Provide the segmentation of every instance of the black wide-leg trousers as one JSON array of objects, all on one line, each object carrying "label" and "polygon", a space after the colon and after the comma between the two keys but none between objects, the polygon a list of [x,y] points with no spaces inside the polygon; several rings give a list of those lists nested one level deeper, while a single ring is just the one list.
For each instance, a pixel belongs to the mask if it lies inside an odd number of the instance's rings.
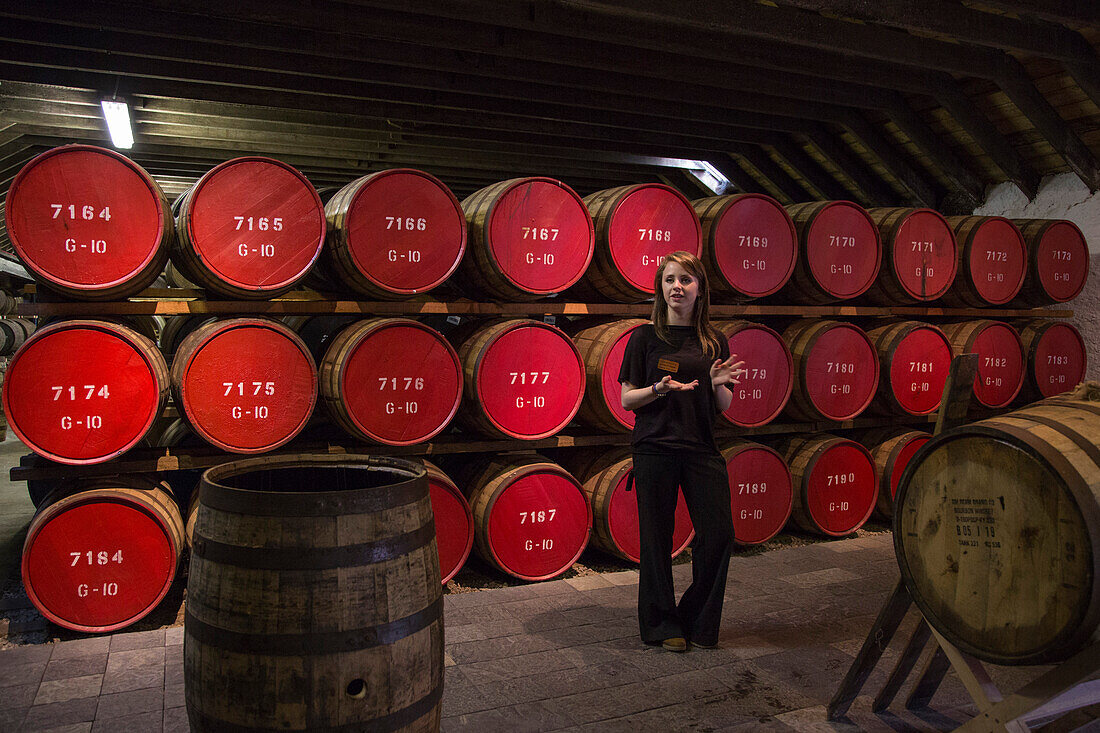
[{"label": "black wide-leg trousers", "polygon": [[[642,640],[647,643],[656,643],[672,637],[683,637],[704,645],[714,645],[718,638],[726,579],[734,538],[727,468],[721,454],[695,453],[653,454],[635,453],[633,462],[639,514],[640,554],[638,613]],[[675,512],[678,496],[678,487],[682,489],[696,534],[692,547],[692,582],[677,606],[674,596],[671,555]]]}]

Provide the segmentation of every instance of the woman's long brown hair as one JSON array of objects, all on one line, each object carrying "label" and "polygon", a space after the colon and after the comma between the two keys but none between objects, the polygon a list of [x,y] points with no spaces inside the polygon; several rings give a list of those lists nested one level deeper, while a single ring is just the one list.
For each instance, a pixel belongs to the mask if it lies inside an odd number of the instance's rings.
[{"label": "woman's long brown hair", "polygon": [[668,324],[668,305],[663,292],[662,282],[667,264],[675,262],[699,282],[699,293],[694,306],[691,321],[706,358],[716,358],[720,352],[718,334],[709,322],[710,289],[706,272],[700,259],[691,253],[684,251],[677,251],[667,254],[655,273],[655,295],[651,319],[654,325],[656,333],[661,340],[671,344],[671,335]]}]

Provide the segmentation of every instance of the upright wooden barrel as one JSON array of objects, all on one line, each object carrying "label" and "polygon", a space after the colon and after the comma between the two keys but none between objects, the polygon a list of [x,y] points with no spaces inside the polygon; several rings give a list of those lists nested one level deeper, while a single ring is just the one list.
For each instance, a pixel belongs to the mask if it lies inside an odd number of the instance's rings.
[{"label": "upright wooden barrel", "polygon": [[733,399],[729,408],[721,414],[723,420],[738,427],[756,427],[768,424],[782,412],[790,397],[794,381],[794,366],[791,352],[780,334],[762,324],[741,320],[714,323],[714,325],[727,340],[731,354],[745,362],[745,371],[739,378],[739,385],[733,385]]},{"label": "upright wooden barrel", "polygon": [[[578,480],[592,510],[592,526],[591,543],[601,550],[632,563],[640,563],[640,538],[637,495],[633,482],[633,466],[630,448],[619,448],[600,451],[599,455],[582,467],[572,462],[566,465],[577,469],[572,473]],[[672,557],[676,557],[688,547],[694,536],[694,529],[681,491],[678,496],[674,519],[672,543]]]},{"label": "upright wooden barrel", "polygon": [[639,302],[653,296],[656,270],[667,253],[683,250],[698,256],[702,253],[701,226],[691,202],[674,188],[661,184],[637,184],[607,189],[592,194],[583,199],[594,220],[596,235],[596,249],[594,259],[586,280],[604,296],[618,302]]},{"label": "upright wooden barrel", "polygon": [[791,472],[793,487],[792,518],[797,526],[808,531],[829,536],[843,536],[858,530],[870,516],[875,506],[877,492],[874,464],[868,450],[854,441],[826,433],[787,438],[776,447],[783,456]]},{"label": "upright wooden barrel", "polygon": [[880,236],[876,224],[862,207],[847,201],[817,201],[786,207],[798,231],[799,253],[797,268],[782,295],[797,302],[821,304],[851,299],[863,294],[871,287],[879,273],[882,257]]},{"label": "upright wooden barrel", "polygon": [[550,437],[566,426],[579,409],[585,391],[585,367],[573,342],[559,329],[543,322],[525,319],[509,319],[485,323],[461,342],[458,353],[464,372],[464,405],[458,416],[465,427],[491,435],[528,440]]},{"label": "upright wooden barrel", "polygon": [[950,305],[982,307],[1005,305],[1015,298],[1023,285],[1028,266],[1027,253],[1022,235],[1014,223],[1002,217],[959,216],[946,218],[955,233],[958,245],[958,270],[954,284],[944,296],[944,302]]},{"label": "upright wooden barrel", "polygon": [[410,445],[431,439],[448,425],[458,409],[463,387],[462,369],[454,348],[436,331],[417,321],[403,318],[376,318],[364,320],[342,330],[328,345],[319,368],[320,393],[329,413],[342,428],[360,439],[392,445]]},{"label": "upright wooden barrel", "polygon": [[210,322],[198,328],[183,340],[174,357],[171,370],[172,390],[176,405],[195,433],[211,444],[229,452],[246,454],[272,450],[288,442],[304,428],[313,410],[317,394],[317,368],[305,345],[297,335],[282,323],[262,318],[232,318]]},{"label": "upright wooden barrel", "polygon": [[306,275],[320,254],[325,237],[325,212],[318,194],[305,176],[287,164],[270,158],[251,156],[226,161],[207,172],[181,197],[177,225],[177,240],[172,252],[173,263],[187,279],[222,296],[245,299],[265,299],[287,292]]},{"label": "upright wooden barrel", "polygon": [[710,276],[709,281],[715,296],[730,295],[738,299],[752,299],[770,295],[780,290],[793,274],[798,256],[798,237],[791,217],[779,202],[766,195],[756,192],[699,199],[691,202],[702,226],[703,258]]},{"label": "upright wooden barrel", "polygon": [[31,450],[51,460],[68,464],[89,464],[104,462],[125,453],[142,439],[161,412],[168,398],[168,366],[154,344],[136,331],[116,323],[94,320],[61,321],[38,331],[12,356],[3,383],[3,409],[13,431]]},{"label": "upright wooden barrel", "polygon": [[457,268],[466,248],[466,221],[460,204],[452,192],[437,178],[419,170],[402,168],[379,171],[362,177],[343,187],[326,202],[325,211],[328,225],[325,248],[320,262],[344,284],[367,297],[389,299],[410,297],[428,291],[445,281]]},{"label": "upright wooden barrel", "polygon": [[933,438],[910,464],[897,491],[893,538],[901,574],[925,618],[954,645],[980,659],[999,664],[1036,664],[1057,662],[1073,654],[1094,636],[1100,617],[1100,501],[1100,454],[1100,403],[1056,397],[1011,413],[956,428]]},{"label": "upright wooden barrel", "polygon": [[4,210],[7,235],[17,255],[37,281],[66,296],[83,300],[108,300],[124,298],[147,288],[164,269],[174,235],[170,206],[161,188],[142,167],[115,151],[87,145],[66,145],[44,152],[27,163],[14,178],[6,196]]},{"label": "upright wooden barrel", "polygon": [[746,545],[759,544],[767,541],[779,533],[790,517],[793,505],[792,476],[782,456],[773,448],[747,440],[734,440],[722,447],[722,454],[727,464],[735,540],[739,544]]},{"label": "upright wooden barrel", "polygon": [[207,470],[202,479],[189,578],[184,631],[184,681],[188,715],[192,731],[296,730],[331,731],[363,730],[438,731],[443,687],[443,608],[438,557],[425,467],[395,458],[360,456],[290,456],[244,459]]},{"label": "upright wooden barrel", "polygon": [[1027,306],[1039,306],[1069,301],[1076,297],[1083,289],[1089,273],[1090,261],[1089,247],[1084,235],[1075,223],[1065,220],[1031,219],[1018,219],[1013,221],[1019,227],[1026,244],[1028,259],[1027,273],[1018,298],[1019,304]]},{"label": "upright wooden barrel", "polygon": [[475,550],[481,558],[501,571],[522,580],[536,581],[554,578],[568,570],[579,557],[587,544],[592,523],[592,511],[577,480],[559,465],[538,457],[524,458],[491,458],[465,470],[464,487],[475,521]]},{"label": "upright wooden barrel", "polygon": [[60,483],[36,513],[28,529],[22,556],[22,579],[29,598],[47,619],[69,630],[103,634],[123,628],[143,619],[160,603],[172,584],[184,545],[184,526],[180,511],[166,482],[159,482],[156,476],[132,474],[124,477]]},{"label": "upright wooden barrel", "polygon": [[868,292],[870,299],[888,305],[903,303],[924,303],[941,297],[951,286],[955,278],[958,265],[956,240],[952,228],[941,214],[930,208],[872,208],[867,211],[878,227],[883,247],[883,263],[878,279]]},{"label": "upright wooden barrel", "polygon": [[952,357],[952,347],[942,330],[935,325],[914,321],[899,321],[871,329],[867,334],[878,355],[881,376],[874,406],[881,412],[892,414],[926,415],[936,411],[940,404]]},{"label": "upright wooden barrel", "polygon": [[578,281],[591,262],[594,246],[593,223],[580,197],[562,182],[546,177],[531,177],[506,180],[477,191],[462,202],[469,234],[469,248],[459,269],[464,281],[459,287],[471,287],[478,293],[505,300],[531,300],[562,291]]},{"label": "upright wooden barrel", "polygon": [[900,481],[905,469],[918,450],[931,439],[932,435],[928,432],[900,427],[890,427],[871,430],[859,436],[859,442],[869,450],[874,462],[877,488],[876,512],[881,516],[888,519],[894,515],[894,500]]},{"label": "upright wooden barrel", "polygon": [[1021,392],[1027,400],[1034,400],[1053,396],[1069,391],[1083,381],[1087,368],[1087,353],[1085,343],[1079,331],[1069,322],[1044,319],[1032,319],[1013,323],[1019,332],[1024,353],[1026,366],[1025,386]]},{"label": "upright wooden barrel", "polygon": [[974,398],[983,406],[994,408],[1005,407],[1013,401],[1021,390],[1024,380],[1024,354],[1020,337],[1015,328],[1004,322],[982,319],[945,325],[942,329],[950,341],[955,354],[977,353],[979,357],[978,371],[974,388]]},{"label": "upright wooden barrel", "polygon": [[472,512],[467,499],[451,478],[437,466],[424,460],[428,480],[436,533],[436,541],[439,559],[441,581],[444,585],[459,572],[467,560],[472,548],[474,535],[474,524]]},{"label": "upright wooden barrel", "polygon": [[794,384],[786,411],[798,420],[842,420],[855,418],[868,407],[878,388],[879,376],[879,359],[876,351],[865,333],[855,325],[829,320],[802,319],[790,325],[782,334],[790,348],[794,367]]},{"label": "upright wooden barrel", "polygon": [[622,319],[583,328],[572,336],[585,367],[586,377],[585,392],[577,417],[584,422],[595,427],[614,432],[628,432],[633,429],[635,419],[634,412],[623,408],[621,402],[621,385],[618,378],[628,340],[635,329],[649,322],[644,319]]}]

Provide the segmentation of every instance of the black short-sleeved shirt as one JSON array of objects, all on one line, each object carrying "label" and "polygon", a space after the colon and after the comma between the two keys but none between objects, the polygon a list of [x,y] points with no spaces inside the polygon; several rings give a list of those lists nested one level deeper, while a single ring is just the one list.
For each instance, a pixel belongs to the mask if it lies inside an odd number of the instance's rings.
[{"label": "black short-sleeved shirt", "polygon": [[[669,375],[677,381],[685,383],[698,379],[699,383],[695,389],[685,392],[672,392],[635,410],[635,424],[632,435],[632,447],[635,452],[647,453],[694,452],[717,452],[713,429],[718,408],[710,381],[710,367],[714,360],[705,356],[692,326],[669,326],[672,345],[658,338],[652,323],[634,329],[627,344],[618,379],[637,388],[649,386]],[[729,348],[725,339],[718,338],[721,360],[729,358]]]}]

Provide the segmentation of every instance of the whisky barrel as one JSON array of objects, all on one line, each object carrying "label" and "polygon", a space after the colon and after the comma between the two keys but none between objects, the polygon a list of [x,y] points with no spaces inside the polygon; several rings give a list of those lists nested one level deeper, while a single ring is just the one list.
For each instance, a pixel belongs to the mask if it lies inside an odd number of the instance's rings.
[{"label": "whisky barrel", "polygon": [[0,320],[0,355],[8,356],[14,353],[27,339],[35,331],[35,324],[28,319],[20,318],[5,318]]},{"label": "whisky barrel", "polygon": [[878,412],[889,414],[927,415],[935,412],[939,407],[952,357],[952,347],[943,331],[935,325],[914,321],[900,321],[870,329],[867,334],[879,357],[880,378],[874,406]]},{"label": "whisky barrel", "polygon": [[831,320],[800,319],[784,330],[783,337],[789,346],[793,358],[794,381],[790,400],[786,408],[787,413],[798,420],[849,420],[861,414],[869,405],[877,390],[880,376],[878,355],[866,334],[855,325]]},{"label": "whisky barrel", "polygon": [[[640,563],[640,537],[637,495],[633,480],[633,466],[630,448],[618,448],[600,450],[587,466],[581,467],[571,461],[573,456],[563,460],[569,461],[565,465],[571,469],[577,466],[578,470],[573,472],[587,498],[592,511],[592,526],[591,543],[600,550],[632,563]],[[694,537],[694,531],[682,491],[679,491],[674,515],[671,556],[676,557],[688,547]]]},{"label": "whisky barrel", "polygon": [[853,533],[866,522],[875,507],[876,489],[874,463],[867,449],[854,441],[826,433],[784,439],[776,448],[782,454],[791,472],[793,487],[792,519],[797,526],[808,531],[829,536],[843,536]]},{"label": "whisky barrel", "polygon": [[755,192],[699,199],[691,202],[702,226],[703,252],[702,258],[709,274],[709,281],[715,296],[731,295],[740,300],[759,298],[778,292],[793,275],[798,256],[798,240],[793,221],[781,204],[767,195]]},{"label": "whisky barrel", "polygon": [[955,354],[977,353],[979,357],[978,371],[974,388],[974,398],[983,406],[993,408],[1005,407],[1014,400],[1022,388],[1025,376],[1023,347],[1018,332],[1009,323],[982,319],[944,325],[942,330],[951,342]]},{"label": "whisky barrel", "polygon": [[214,321],[217,317],[206,315],[178,315],[168,317],[165,326],[161,331],[158,340],[158,345],[162,353],[170,362],[181,342],[196,329]]},{"label": "whisky barrel", "polygon": [[1022,234],[1013,222],[1002,217],[970,216],[947,217],[955,233],[958,245],[958,269],[954,284],[942,298],[948,305],[982,307],[1005,305],[1015,298],[1023,285],[1028,266],[1027,253]]},{"label": "whisky barrel", "polygon": [[73,320],[55,323],[37,331],[10,360],[3,383],[3,409],[13,431],[31,450],[53,461],[70,464],[91,464],[111,460],[135,446],[152,426],[168,399],[168,367],[154,343],[134,330],[113,322],[94,320]]},{"label": "whisky barrel", "polygon": [[428,480],[436,533],[436,539],[440,568],[441,583],[445,584],[459,572],[467,560],[472,549],[474,533],[474,524],[472,512],[467,499],[451,478],[432,462],[424,461]]},{"label": "whisky barrel", "polygon": [[1083,381],[1087,368],[1087,352],[1085,343],[1079,331],[1069,322],[1045,319],[1020,320],[1013,324],[1019,332],[1024,351],[1026,368],[1025,384],[1020,393],[1029,401],[1055,396],[1070,390]]},{"label": "whisky barrel", "polygon": [[585,281],[605,296],[617,302],[631,303],[642,301],[654,295],[655,272],[666,254],[677,251],[686,251],[698,256],[702,253],[701,226],[691,202],[674,188],[661,184],[636,184],[607,189],[591,194],[584,199],[595,225],[596,244],[595,255]]},{"label": "whisky barrel", "polygon": [[993,663],[1026,665],[1057,662],[1073,654],[1092,638],[1100,620],[1100,533],[1100,403],[1059,396],[1004,415],[955,428],[933,438],[907,468],[897,492],[894,531],[895,548],[903,579],[925,618],[952,643],[973,656]]},{"label": "whisky barrel", "polygon": [[896,427],[873,429],[859,436],[859,442],[870,451],[874,463],[877,489],[876,511],[878,515],[888,519],[894,515],[894,500],[903,472],[916,453],[932,436],[929,432]]},{"label": "whisky barrel", "polygon": [[941,297],[951,286],[955,278],[958,265],[956,240],[952,228],[941,214],[930,208],[869,208],[868,213],[879,229],[883,251],[883,264],[878,278],[867,294],[870,300],[887,305],[896,305],[900,303],[925,303]]},{"label": "whisky barrel", "polygon": [[174,235],[170,205],[160,187],[143,168],[118,152],[88,145],[65,145],[42,153],[23,166],[10,185],[4,207],[6,229],[14,251],[38,282],[68,297],[84,300],[108,300],[125,298],[147,288],[164,269]]},{"label": "whisky barrel", "polygon": [[786,207],[798,231],[799,251],[797,266],[791,279],[782,292],[783,296],[797,303],[824,304],[858,297],[870,288],[879,274],[882,256],[880,236],[876,224],[862,207],[847,201],[817,201]]},{"label": "whisky barrel", "polygon": [[293,455],[244,459],[210,469],[203,475],[190,568],[184,628],[184,677],[186,705],[192,731],[341,730],[439,731],[443,685],[443,603],[428,482],[424,466],[392,458],[364,456]]},{"label": "whisky barrel", "polygon": [[1013,221],[1019,228],[1026,244],[1028,260],[1028,266],[1024,282],[1017,299],[1018,304],[1026,307],[1047,305],[1072,300],[1083,290],[1090,269],[1090,254],[1088,244],[1081,230],[1073,222],[1066,220],[1028,219],[1017,219]]},{"label": "whisky barrel", "polygon": [[472,334],[462,340],[457,351],[464,370],[463,390],[464,404],[458,414],[460,422],[466,428],[494,436],[527,440],[535,440],[553,435],[565,427],[578,411],[585,391],[585,367],[573,342],[559,329],[546,323],[527,319],[505,319],[481,324]]},{"label": "whisky barrel", "polygon": [[198,435],[214,446],[233,453],[256,453],[272,450],[288,442],[304,428],[313,410],[317,394],[317,368],[303,341],[285,325],[265,318],[232,318],[213,321],[198,328],[182,341],[172,362],[171,375],[173,397],[181,415]]},{"label": "whisky barrel", "polygon": [[324,209],[315,190],[305,176],[291,166],[271,158],[252,156],[229,160],[208,171],[181,198],[177,223],[177,237],[171,256],[176,268],[189,280],[225,297],[245,299],[266,299],[285,293],[305,277],[321,252],[326,228]]},{"label": "whisky barrel", "polygon": [[779,533],[790,517],[793,503],[791,474],[782,456],[773,448],[747,440],[735,440],[724,444],[722,454],[727,464],[735,540],[740,545],[760,544],[769,540]]},{"label": "whisky barrel", "polygon": [[407,168],[380,171],[361,177],[333,193],[324,206],[328,225],[324,251],[318,263],[340,282],[361,294],[372,298],[391,299],[405,298],[429,291],[447,279],[457,268],[466,249],[466,220],[457,198],[440,180],[425,172]]},{"label": "whisky barrel", "polygon": [[733,397],[729,408],[720,414],[723,420],[738,427],[756,427],[768,424],[782,412],[791,395],[794,378],[793,358],[785,341],[777,332],[762,324],[742,320],[713,323],[715,327],[727,340],[731,354],[746,363],[738,385],[731,385]]},{"label": "whisky barrel", "polygon": [[24,543],[21,568],[24,586],[31,601],[47,619],[69,630],[103,634],[123,628],[143,619],[160,603],[172,584],[184,545],[184,524],[169,486],[152,475],[132,474],[124,477],[65,482],[49,495],[30,523]]},{"label": "whisky barrel", "polygon": [[531,177],[506,180],[477,191],[462,202],[469,238],[468,250],[460,266],[461,288],[470,288],[475,293],[506,300],[531,300],[562,291],[578,281],[591,263],[594,246],[594,232],[591,218],[580,197],[564,183],[548,177]]},{"label": "whisky barrel", "polygon": [[633,429],[635,419],[634,412],[623,408],[621,402],[621,385],[618,378],[628,340],[635,329],[649,322],[644,319],[624,319],[589,326],[574,333],[572,338],[585,366],[586,380],[584,396],[576,417],[588,425],[612,432],[628,432]]},{"label": "whisky barrel", "polygon": [[537,581],[557,577],[569,569],[586,547],[592,525],[592,511],[577,480],[559,465],[538,457],[524,458],[501,457],[489,459],[466,467],[459,482],[463,486],[474,516],[475,530],[475,550],[479,557],[502,572],[522,580]]},{"label": "whisky barrel", "polygon": [[409,445],[429,440],[446,428],[458,410],[463,388],[462,368],[454,349],[438,332],[415,320],[403,318],[376,318],[360,321],[342,330],[330,341],[320,362],[319,377],[321,398],[334,421],[350,434],[363,440],[391,445]]}]

